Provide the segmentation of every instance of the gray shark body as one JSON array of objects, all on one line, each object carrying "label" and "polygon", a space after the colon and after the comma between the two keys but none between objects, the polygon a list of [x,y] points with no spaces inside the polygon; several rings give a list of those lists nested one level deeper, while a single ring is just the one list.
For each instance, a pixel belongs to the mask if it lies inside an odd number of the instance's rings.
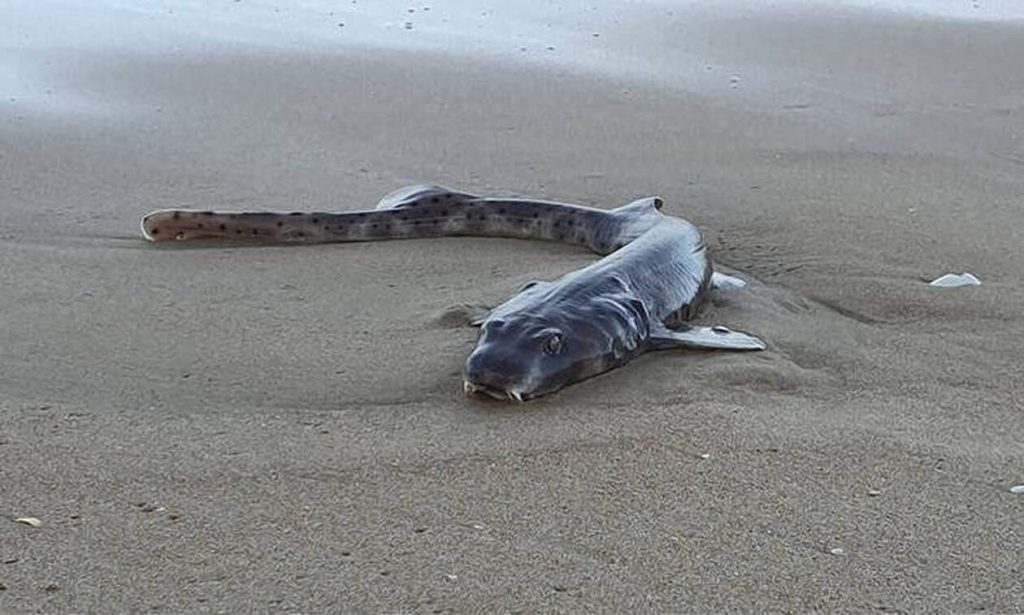
[{"label": "gray shark body", "polygon": [[484,198],[435,186],[414,186],[391,193],[373,210],[339,213],[238,213],[164,209],[147,215],[142,222],[143,235],[152,241],[227,238],[296,243],[339,242],[468,235],[556,240],[585,246],[605,258],[555,280],[531,283],[502,305],[472,315],[473,324],[481,326],[480,338],[463,371],[466,394],[481,394],[500,399],[523,400],[554,392],[564,386],[620,366],[643,352],[677,347],[760,351],[765,346],[758,338],[722,327],[693,326],[688,323],[717,279],[728,279],[714,274],[700,234],[689,222],[660,213],[662,200],[651,197],[609,210],[536,200]]}]

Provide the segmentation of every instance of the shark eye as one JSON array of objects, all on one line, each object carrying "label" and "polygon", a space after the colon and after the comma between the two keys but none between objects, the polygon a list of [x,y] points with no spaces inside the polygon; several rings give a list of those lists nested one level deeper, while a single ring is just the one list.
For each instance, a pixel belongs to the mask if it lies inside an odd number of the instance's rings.
[{"label": "shark eye", "polygon": [[546,354],[553,356],[560,354],[564,347],[562,335],[560,334],[553,334],[544,341],[543,350]]}]

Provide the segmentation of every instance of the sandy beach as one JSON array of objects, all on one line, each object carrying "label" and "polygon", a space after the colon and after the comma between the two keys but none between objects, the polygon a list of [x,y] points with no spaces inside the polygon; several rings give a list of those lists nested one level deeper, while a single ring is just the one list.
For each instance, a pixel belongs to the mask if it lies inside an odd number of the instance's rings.
[{"label": "sandy beach", "polygon": [[[0,612],[1001,612],[1024,612],[1024,496],[1010,491],[1024,482],[1024,211],[1024,12],[1009,3],[745,3],[650,2],[611,8],[585,3],[356,3],[182,2],[176,11],[143,3],[11,0],[0,25],[0,581]],[[478,333],[444,318],[453,304],[500,304],[528,280],[555,278],[598,257],[571,245],[503,239],[461,238],[297,247],[149,244],[139,235],[140,216],[157,208],[363,210],[397,187],[424,181],[482,194],[528,196],[610,208],[652,194],[702,230],[717,264],[751,282],[745,290],[717,295],[698,320],[754,332],[770,344],[763,354],[662,352],[526,405],[487,403],[463,397],[461,371]],[[967,270],[981,286],[938,290],[926,281]]]}]

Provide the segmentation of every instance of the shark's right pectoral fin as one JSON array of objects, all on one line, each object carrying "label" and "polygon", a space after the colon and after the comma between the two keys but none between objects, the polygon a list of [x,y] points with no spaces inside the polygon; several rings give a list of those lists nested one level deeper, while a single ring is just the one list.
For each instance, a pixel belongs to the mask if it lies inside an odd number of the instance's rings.
[{"label": "shark's right pectoral fin", "polygon": [[657,350],[675,348],[731,350],[763,350],[767,347],[763,341],[756,337],[740,331],[736,331],[722,326],[704,326],[689,325],[677,330],[670,330],[663,327],[659,327],[651,332],[649,339],[652,349]]}]

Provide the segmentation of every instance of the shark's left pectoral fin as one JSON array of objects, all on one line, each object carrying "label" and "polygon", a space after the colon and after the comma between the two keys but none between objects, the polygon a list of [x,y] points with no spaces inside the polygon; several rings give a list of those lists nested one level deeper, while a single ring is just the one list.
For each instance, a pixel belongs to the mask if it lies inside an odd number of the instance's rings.
[{"label": "shark's left pectoral fin", "polygon": [[736,331],[722,326],[704,326],[688,325],[675,331],[660,327],[652,331],[649,340],[653,350],[676,348],[732,350],[763,350],[767,347],[763,341],[756,337],[740,331]]}]

